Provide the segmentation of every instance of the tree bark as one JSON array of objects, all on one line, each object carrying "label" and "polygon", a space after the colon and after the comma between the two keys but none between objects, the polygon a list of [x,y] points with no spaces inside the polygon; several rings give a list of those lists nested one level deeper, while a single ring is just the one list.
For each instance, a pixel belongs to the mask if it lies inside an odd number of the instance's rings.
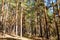
[{"label": "tree bark", "polygon": [[[4,18],[4,0],[2,0],[2,23],[5,21],[3,20]],[[5,32],[4,28],[5,29],[4,25],[3,24],[3,35]]]},{"label": "tree bark", "polygon": [[18,0],[16,0],[16,35],[18,35]]}]

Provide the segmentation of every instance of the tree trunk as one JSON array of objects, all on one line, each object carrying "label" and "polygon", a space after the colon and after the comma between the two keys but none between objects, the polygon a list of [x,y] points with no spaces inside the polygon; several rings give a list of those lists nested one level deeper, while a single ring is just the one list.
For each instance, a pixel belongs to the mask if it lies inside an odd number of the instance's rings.
[{"label": "tree trunk", "polygon": [[16,0],[16,35],[18,35],[18,0]]},{"label": "tree trunk", "polygon": [[[3,20],[4,18],[4,0],[2,0],[2,23],[5,21]],[[4,28],[5,29],[4,25],[3,27],[3,31],[4,29],[3,34],[5,33],[5,32]]]},{"label": "tree trunk", "polygon": [[47,10],[45,6],[45,14],[44,12],[45,19],[45,23],[46,27],[45,31],[46,35],[46,38],[49,39],[48,32],[48,17],[46,11]]},{"label": "tree trunk", "polygon": [[59,36],[59,31],[58,26],[56,20],[56,13],[54,13],[54,20],[56,29],[58,38],[57,39],[59,40],[60,39]]}]

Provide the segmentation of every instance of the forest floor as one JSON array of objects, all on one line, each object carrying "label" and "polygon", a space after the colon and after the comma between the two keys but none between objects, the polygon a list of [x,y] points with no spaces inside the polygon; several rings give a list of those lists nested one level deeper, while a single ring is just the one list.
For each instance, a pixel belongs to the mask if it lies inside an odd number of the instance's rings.
[{"label": "forest floor", "polygon": [[0,33],[0,39],[9,39],[7,40],[11,39],[22,40],[33,40],[28,38],[22,37],[23,38],[16,36],[14,37],[7,34],[4,34],[3,37]]}]

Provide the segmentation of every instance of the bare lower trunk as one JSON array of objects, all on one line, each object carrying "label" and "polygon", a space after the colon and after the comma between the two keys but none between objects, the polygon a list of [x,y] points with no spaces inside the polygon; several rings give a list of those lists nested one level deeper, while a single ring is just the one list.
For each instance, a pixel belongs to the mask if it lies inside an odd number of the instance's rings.
[{"label": "bare lower trunk", "polygon": [[18,0],[16,0],[16,35],[18,35]]},{"label": "bare lower trunk", "polygon": [[[5,21],[3,20],[4,18],[4,0],[2,0],[2,23]],[[5,33],[5,29],[3,32],[4,32],[3,35]],[[3,29],[5,28],[4,26]]]}]

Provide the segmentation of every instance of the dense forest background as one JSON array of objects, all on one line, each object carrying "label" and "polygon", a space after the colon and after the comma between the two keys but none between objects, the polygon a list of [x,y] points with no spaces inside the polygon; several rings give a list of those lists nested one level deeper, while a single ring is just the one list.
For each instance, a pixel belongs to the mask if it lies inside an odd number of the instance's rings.
[{"label": "dense forest background", "polygon": [[34,38],[34,40],[36,36],[37,37],[42,38],[48,40],[46,39],[51,40],[60,40],[60,2],[59,4],[60,0],[0,0],[0,34],[4,33],[2,34],[8,34],[14,36],[14,35],[23,36],[29,38]]}]

